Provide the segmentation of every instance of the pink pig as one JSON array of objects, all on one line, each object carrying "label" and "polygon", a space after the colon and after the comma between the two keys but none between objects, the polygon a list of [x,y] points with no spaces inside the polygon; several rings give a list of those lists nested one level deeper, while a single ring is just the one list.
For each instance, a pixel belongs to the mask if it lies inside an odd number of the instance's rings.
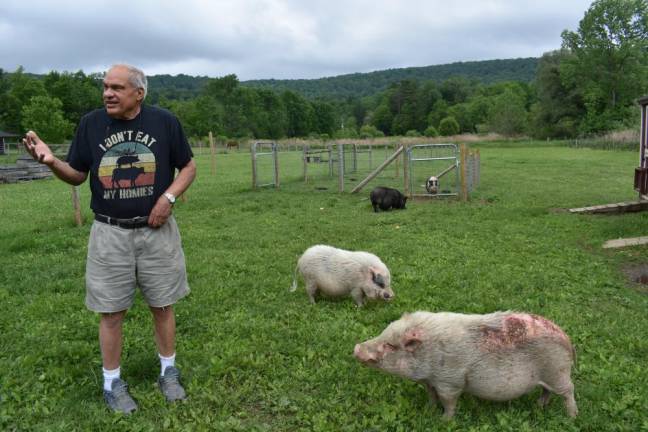
[{"label": "pink pig", "polygon": [[470,315],[444,312],[434,313],[421,311],[403,315],[399,320],[393,322],[377,337],[355,346],[354,354],[357,359],[368,366],[422,383],[428,391],[432,404],[438,399],[444,407],[444,417],[448,419],[454,415],[457,400],[463,391],[483,399],[498,401],[507,401],[521,396],[531,391],[538,385],[544,389],[538,403],[543,407],[548,404],[551,392],[562,396],[568,414],[574,418],[578,413],[571,376],[571,368],[575,358],[575,352],[568,336],[556,325],[543,317],[525,313],[499,312],[483,315]]}]

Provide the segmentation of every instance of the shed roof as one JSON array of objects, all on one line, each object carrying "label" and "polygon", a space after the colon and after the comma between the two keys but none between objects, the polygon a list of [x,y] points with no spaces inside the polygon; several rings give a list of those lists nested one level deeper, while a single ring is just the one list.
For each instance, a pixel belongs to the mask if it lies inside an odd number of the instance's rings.
[{"label": "shed roof", "polygon": [[11,137],[16,137],[20,136],[20,135],[8,132],[7,132],[0,130],[0,138]]}]

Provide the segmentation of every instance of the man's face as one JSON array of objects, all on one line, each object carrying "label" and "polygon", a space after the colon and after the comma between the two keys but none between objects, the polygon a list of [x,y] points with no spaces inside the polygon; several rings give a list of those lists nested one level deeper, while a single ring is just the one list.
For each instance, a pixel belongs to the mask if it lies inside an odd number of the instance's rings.
[{"label": "man's face", "polygon": [[108,115],[114,118],[121,119],[132,119],[139,113],[140,107],[144,94],[143,89],[134,87],[128,79],[129,73],[127,69],[122,67],[117,66],[109,70],[104,79],[103,84],[103,99]]}]

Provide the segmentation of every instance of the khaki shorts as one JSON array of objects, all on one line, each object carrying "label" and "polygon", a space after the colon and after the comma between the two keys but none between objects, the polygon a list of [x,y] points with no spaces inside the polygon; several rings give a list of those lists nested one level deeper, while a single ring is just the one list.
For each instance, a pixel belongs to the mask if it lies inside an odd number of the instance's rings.
[{"label": "khaki shorts", "polygon": [[140,287],[145,300],[151,307],[162,307],[172,305],[189,293],[184,257],[179,231],[175,220],[172,215],[163,226],[157,229],[147,227],[132,229],[125,229],[97,221],[93,222],[89,240],[86,267],[86,307],[94,312],[111,313],[126,310],[132,306],[136,291],[136,286]]}]

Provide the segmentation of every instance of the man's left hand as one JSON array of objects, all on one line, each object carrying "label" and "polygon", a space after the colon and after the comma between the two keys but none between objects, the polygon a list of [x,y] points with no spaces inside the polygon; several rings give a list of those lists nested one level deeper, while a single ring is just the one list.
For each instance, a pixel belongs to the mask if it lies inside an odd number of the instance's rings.
[{"label": "man's left hand", "polygon": [[168,199],[163,195],[158,199],[150,214],[148,221],[148,225],[153,228],[158,228],[166,223],[166,222],[172,213],[172,206]]}]

